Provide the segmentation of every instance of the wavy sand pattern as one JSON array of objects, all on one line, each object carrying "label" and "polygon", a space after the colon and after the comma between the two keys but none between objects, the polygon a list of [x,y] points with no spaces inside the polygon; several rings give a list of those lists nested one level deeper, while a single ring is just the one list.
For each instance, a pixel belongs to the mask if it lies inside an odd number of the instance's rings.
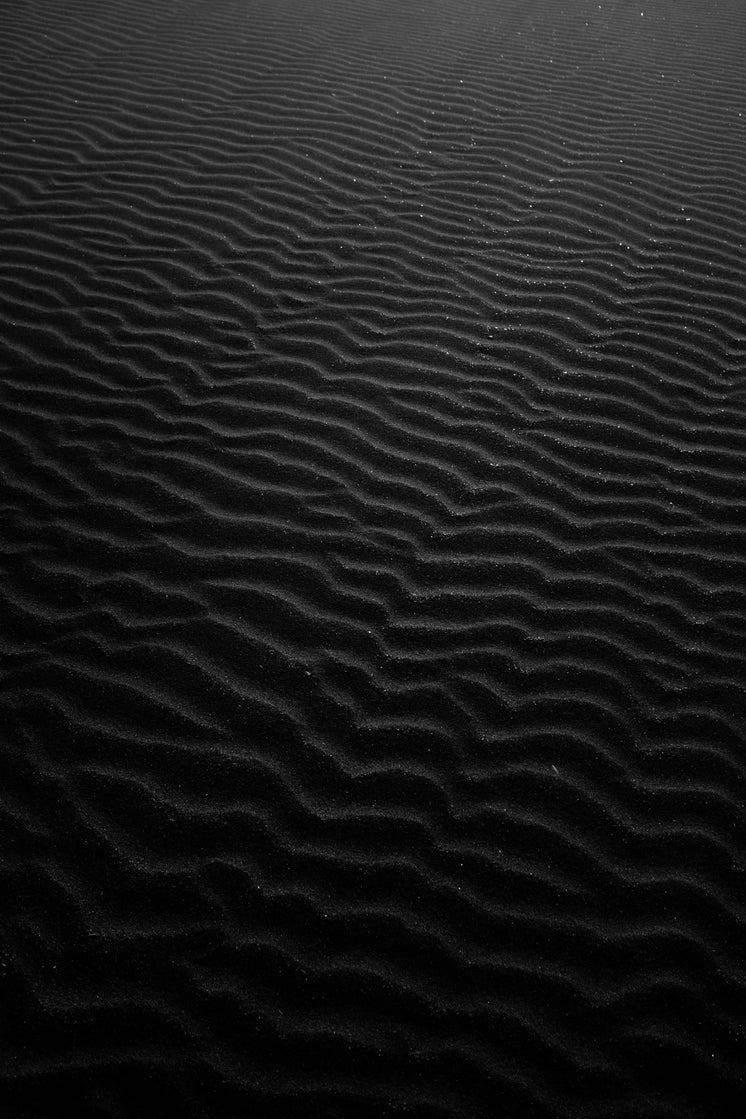
[{"label": "wavy sand pattern", "polygon": [[489,1117],[706,1117],[744,1114],[746,582],[746,12],[736,0],[543,0],[169,0],[30,0],[5,7],[0,55],[0,345],[4,550],[2,720],[2,1115],[48,1117],[72,1100],[76,1116]]}]

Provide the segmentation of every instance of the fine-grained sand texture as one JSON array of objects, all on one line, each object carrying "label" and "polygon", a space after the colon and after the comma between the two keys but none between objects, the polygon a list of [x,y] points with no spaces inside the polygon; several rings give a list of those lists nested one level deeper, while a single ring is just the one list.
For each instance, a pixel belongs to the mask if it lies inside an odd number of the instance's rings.
[{"label": "fine-grained sand texture", "polygon": [[0,13],[0,447],[2,539],[0,1113],[4,1117],[305,1119],[612,1119],[725,1119],[746,1114],[744,796],[746,769],[746,7],[738,0],[150,0],[18,0]]}]

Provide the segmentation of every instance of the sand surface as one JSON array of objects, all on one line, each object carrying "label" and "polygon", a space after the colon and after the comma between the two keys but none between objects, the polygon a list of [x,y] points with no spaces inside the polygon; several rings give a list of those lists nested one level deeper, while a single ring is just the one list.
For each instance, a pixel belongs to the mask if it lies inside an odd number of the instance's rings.
[{"label": "sand surface", "polygon": [[725,1119],[745,1114],[746,794],[746,5],[735,0],[169,0],[18,0],[0,14],[0,517],[2,528],[0,1115],[22,1117],[229,1119]]}]

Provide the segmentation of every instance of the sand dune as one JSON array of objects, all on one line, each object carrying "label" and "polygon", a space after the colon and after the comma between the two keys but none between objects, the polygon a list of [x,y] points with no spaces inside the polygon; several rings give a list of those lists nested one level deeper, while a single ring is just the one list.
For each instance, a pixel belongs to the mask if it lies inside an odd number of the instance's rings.
[{"label": "sand dune", "polygon": [[746,79],[742,6],[690,3],[308,0],[29,1],[6,9],[0,45],[0,362],[3,499],[2,857],[3,1115],[49,1117],[72,1100],[77,1116],[518,1117],[673,1119],[743,1114],[746,455]]}]

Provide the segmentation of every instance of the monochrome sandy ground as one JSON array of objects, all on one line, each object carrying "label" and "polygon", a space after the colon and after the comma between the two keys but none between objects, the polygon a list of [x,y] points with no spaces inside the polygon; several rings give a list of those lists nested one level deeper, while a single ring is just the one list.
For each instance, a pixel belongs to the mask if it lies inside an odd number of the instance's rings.
[{"label": "monochrome sandy ground", "polygon": [[0,494],[2,542],[0,1112],[11,1119],[184,1117],[227,1119],[725,1119],[746,1114],[744,820],[746,772],[746,7],[735,0],[60,0],[29,0],[0,7]]}]

